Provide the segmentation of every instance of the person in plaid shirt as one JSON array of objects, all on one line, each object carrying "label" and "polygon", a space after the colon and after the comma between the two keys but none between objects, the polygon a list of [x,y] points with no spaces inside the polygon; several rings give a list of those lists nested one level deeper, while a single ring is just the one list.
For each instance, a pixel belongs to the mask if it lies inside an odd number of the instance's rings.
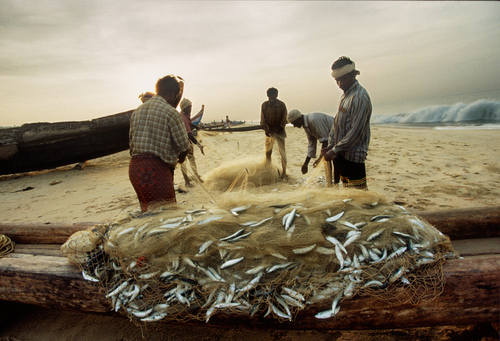
[{"label": "person in plaid shirt", "polygon": [[134,111],[131,117],[129,134],[131,159],[129,166],[129,178],[136,192],[143,212],[147,210],[153,203],[176,202],[174,187],[174,170],[177,162],[183,163],[190,147],[184,123],[180,114],[176,109],[182,96],[184,83],[181,77],[170,75],[158,80],[156,84],[156,95],[147,100]]}]

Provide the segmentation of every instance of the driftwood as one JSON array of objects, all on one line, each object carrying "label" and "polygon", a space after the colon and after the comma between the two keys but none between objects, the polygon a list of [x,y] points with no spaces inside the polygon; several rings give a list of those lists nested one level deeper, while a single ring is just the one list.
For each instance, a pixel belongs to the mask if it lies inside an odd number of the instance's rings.
[{"label": "driftwood", "polygon": [[[444,272],[446,283],[443,293],[433,300],[415,304],[390,304],[372,297],[356,297],[342,302],[342,308],[335,318],[323,320],[316,319],[313,314],[328,308],[329,304],[313,306],[300,312],[293,322],[279,323],[276,319],[257,317],[250,318],[233,315],[215,314],[208,325],[222,327],[260,329],[311,329],[340,330],[398,328],[479,323],[488,322],[497,322],[500,311],[500,305],[498,293],[500,289],[499,273],[500,265],[500,251],[498,246],[493,247],[490,254],[479,256],[474,251],[475,240],[461,241],[462,253],[472,255],[461,259],[447,261],[444,265]],[[0,299],[60,309],[75,309],[88,312],[112,314],[110,304],[98,287],[84,280],[79,270],[69,264],[64,257],[24,254],[19,250],[7,257],[0,259]],[[500,245],[500,239],[491,240],[492,245]],[[203,322],[189,321],[186,323],[207,325]],[[27,253],[31,247],[27,247],[22,251]]]},{"label": "driftwood", "polygon": [[[496,206],[491,207],[460,209],[455,209],[416,213],[434,226],[453,240],[494,237],[500,237],[500,207]],[[62,244],[75,232],[86,229],[100,223],[96,222],[66,223],[16,223],[0,222],[0,233],[8,236],[17,243],[26,244]]]}]

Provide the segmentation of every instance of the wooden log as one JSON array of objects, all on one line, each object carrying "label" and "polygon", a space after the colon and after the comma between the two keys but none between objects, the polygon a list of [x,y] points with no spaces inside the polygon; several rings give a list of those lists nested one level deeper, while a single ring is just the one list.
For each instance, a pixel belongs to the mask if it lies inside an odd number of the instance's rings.
[{"label": "wooden log", "polygon": [[[443,233],[449,236],[451,240],[482,238],[500,237],[500,207],[496,206],[491,207],[460,209],[454,209],[425,212],[413,212],[425,219]],[[94,225],[99,224],[99,222],[59,223],[18,223],[0,222],[0,233],[8,236],[17,243],[26,244],[32,243],[37,244],[62,244],[75,232],[86,229]]]},{"label": "wooden log", "polygon": [[0,234],[3,234],[7,236],[16,243],[23,244],[64,244],[71,235],[78,231],[86,229],[97,224],[92,222],[66,223],[10,223],[0,222]]},{"label": "wooden log", "polygon": [[425,219],[431,224],[447,235],[453,240],[496,237],[500,237],[500,206],[487,206],[489,207],[458,209],[453,209],[424,212],[413,212]]},{"label": "wooden log", "polygon": [[[444,273],[446,284],[443,292],[432,301],[415,304],[390,304],[373,297],[355,297],[341,302],[341,309],[335,318],[321,320],[313,316],[319,311],[329,309],[330,304],[310,307],[300,312],[293,321],[280,323],[276,319],[259,317],[249,318],[245,316],[217,314],[210,319],[210,326],[257,329],[309,329],[344,330],[394,328],[407,328],[427,326],[450,325],[492,322],[498,321],[500,306],[498,292],[500,288],[499,274],[500,264],[500,254],[491,256],[477,256],[448,261],[444,265]],[[59,257],[19,255],[0,259],[0,300],[32,304],[51,308],[68,309],[109,314],[111,307],[104,294],[94,285],[84,280],[78,270],[68,264],[65,258]],[[207,325],[199,321],[189,321],[186,323]]]}]

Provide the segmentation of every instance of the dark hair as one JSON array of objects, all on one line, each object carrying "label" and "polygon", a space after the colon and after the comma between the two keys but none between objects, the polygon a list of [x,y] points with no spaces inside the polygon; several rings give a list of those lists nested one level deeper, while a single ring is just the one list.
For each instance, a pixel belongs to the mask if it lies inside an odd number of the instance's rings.
[{"label": "dark hair", "polygon": [[341,68],[342,67],[349,64],[352,64],[353,62],[349,57],[343,56],[339,58],[333,63],[331,68],[332,70]]},{"label": "dark hair", "polygon": [[267,96],[278,96],[278,90],[276,88],[272,87],[268,89],[267,92]]},{"label": "dark hair", "polygon": [[159,79],[156,84],[156,93],[161,96],[161,95],[165,95],[170,93],[174,93],[176,95],[179,93],[180,89],[179,83],[175,77],[171,75],[170,75]]}]

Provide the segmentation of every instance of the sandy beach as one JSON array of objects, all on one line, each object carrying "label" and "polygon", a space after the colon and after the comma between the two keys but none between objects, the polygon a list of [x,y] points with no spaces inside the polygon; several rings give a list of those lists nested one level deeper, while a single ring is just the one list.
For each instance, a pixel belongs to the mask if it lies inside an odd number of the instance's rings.
[{"label": "sandy beach", "polygon": [[[372,137],[366,166],[369,190],[383,195],[390,201],[416,212],[455,208],[498,206],[500,202],[500,136],[498,130],[478,129],[413,129],[372,126]],[[138,209],[137,197],[128,179],[129,152],[124,152],[89,161],[87,167],[82,170],[75,170],[72,165],[50,170],[5,176],[0,176],[0,200],[2,204],[2,222],[111,222],[121,213]],[[16,306],[9,325],[4,324],[0,331],[0,340],[94,340],[141,340],[141,330],[126,319],[106,317],[32,307],[28,308]],[[253,331],[229,330],[168,325],[159,330],[155,328],[145,331],[146,339],[193,340],[204,339],[233,340],[249,339],[254,340],[395,340],[394,335],[378,332]],[[205,156],[195,147],[196,162],[202,178],[214,168],[230,161],[252,158],[264,159],[264,131],[252,131],[199,136],[205,146]],[[281,192],[300,190],[306,186],[325,187],[323,167],[313,168],[311,161],[308,174],[303,175],[300,170],[307,153],[307,139],[304,130],[288,126],[286,145],[288,161],[288,178],[249,191],[249,196],[272,191]],[[178,204],[188,208],[198,208],[217,200],[224,193],[210,190],[199,184],[187,189],[178,166],[175,175],[175,182],[181,190],[177,195]],[[414,339],[434,339],[432,335],[450,336],[454,327],[418,328],[412,331]],[[279,165],[279,154],[275,149],[272,161]],[[20,318],[21,312],[28,313],[28,320]],[[324,188],[325,192],[339,190],[334,188]],[[38,333],[34,338],[33,330]]]}]

